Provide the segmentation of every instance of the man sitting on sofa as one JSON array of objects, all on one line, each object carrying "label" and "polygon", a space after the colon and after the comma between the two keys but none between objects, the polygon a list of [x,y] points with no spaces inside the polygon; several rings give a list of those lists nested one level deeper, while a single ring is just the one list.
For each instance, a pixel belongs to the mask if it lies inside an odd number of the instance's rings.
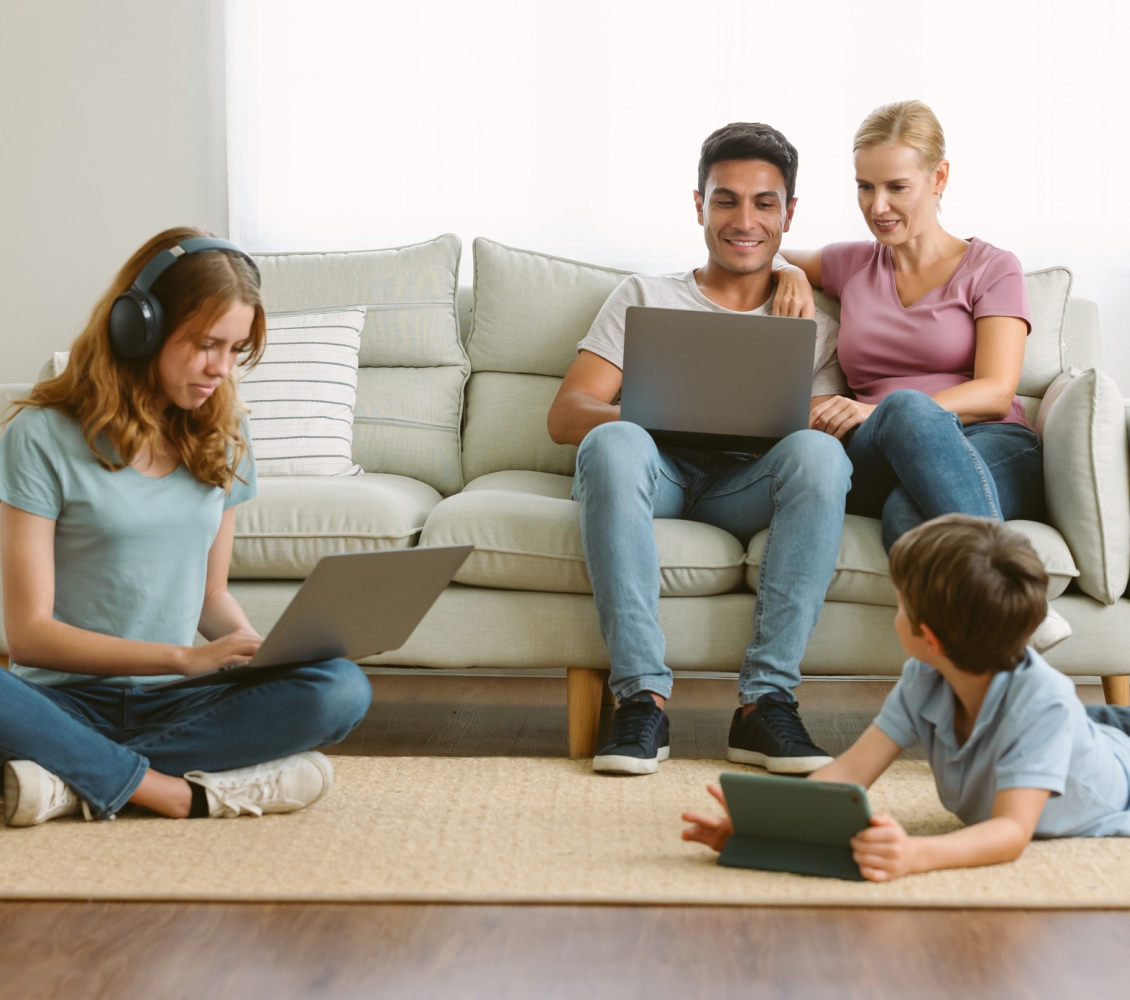
[{"label": "man sitting on sofa", "polygon": [[[660,590],[660,566],[652,518],[683,518],[717,525],[747,544],[756,531],[772,527],[761,561],[753,633],[739,676],[739,702],[729,733],[728,759],[801,775],[832,762],[813,742],[800,719],[793,691],[800,681],[800,662],[834,572],[852,468],[838,439],[815,430],[796,431],[760,457],[659,447],[643,428],[619,420],[626,308],[642,306],[767,315],[773,311],[774,258],[794,215],[798,152],[779,132],[763,124],[735,123],[715,131],[703,144],[694,199],[709,255],[705,265],[681,275],[628,277],[608,298],[584,340],[548,414],[548,431],[555,442],[579,444],[572,498],[580,502],[583,545],[602,631],[611,656],[611,690],[618,700],[610,743],[593,759],[596,771],[626,774],[654,773],[669,751],[668,721],[663,709],[672,689],[672,671],[664,664],[665,640],[657,619]],[[836,356],[836,321],[819,312],[811,405],[847,390]]]}]

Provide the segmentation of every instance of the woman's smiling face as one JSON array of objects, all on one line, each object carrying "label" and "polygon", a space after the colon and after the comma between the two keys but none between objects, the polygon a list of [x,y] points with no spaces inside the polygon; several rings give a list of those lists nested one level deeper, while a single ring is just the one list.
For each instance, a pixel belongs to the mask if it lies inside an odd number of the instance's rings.
[{"label": "woman's smiling face", "polygon": [[938,200],[948,181],[948,161],[942,160],[932,170],[924,166],[920,153],[909,146],[892,142],[859,149],[855,154],[855,163],[859,205],[870,230],[879,242],[888,246],[896,246],[916,237],[935,225]]}]

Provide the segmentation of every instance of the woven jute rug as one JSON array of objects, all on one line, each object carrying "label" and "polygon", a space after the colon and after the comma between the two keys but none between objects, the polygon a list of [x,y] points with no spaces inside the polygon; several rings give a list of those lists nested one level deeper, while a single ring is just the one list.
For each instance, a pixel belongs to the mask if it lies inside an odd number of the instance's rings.
[{"label": "woven jute rug", "polygon": [[[1130,907],[1130,839],[1082,839],[1033,843],[1016,863],[988,868],[929,873],[879,885],[718,867],[710,850],[680,840],[682,810],[714,808],[704,786],[722,771],[743,769],[723,762],[677,759],[663,764],[658,775],[634,778],[596,777],[588,762],[556,759],[335,757],[336,783],[328,796],[303,813],[254,819],[174,821],[136,814],[97,824],[68,818],[30,829],[0,829],[0,898],[259,901],[362,901],[978,907]],[[892,813],[913,833],[945,832],[960,825],[939,803],[925,763],[899,761],[871,791],[872,808]]]}]

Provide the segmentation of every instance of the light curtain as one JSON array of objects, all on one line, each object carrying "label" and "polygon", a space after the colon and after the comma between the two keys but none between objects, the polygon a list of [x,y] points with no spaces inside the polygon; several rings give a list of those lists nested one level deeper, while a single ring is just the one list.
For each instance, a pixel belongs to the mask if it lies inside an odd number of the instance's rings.
[{"label": "light curtain", "polygon": [[736,119],[768,122],[783,131],[801,151],[797,214],[786,245],[808,246],[868,236],[855,204],[850,138],[862,117],[878,104],[914,96],[932,105],[945,128],[952,171],[942,222],[958,236],[976,235],[1017,252],[1028,269],[1063,262],[1076,270],[1076,292],[1099,300],[1104,328],[1104,366],[1130,392],[1130,128],[1130,63],[1122,49],[1130,32],[1130,5],[1100,0],[1065,2],[958,0],[937,4],[876,0],[866,4],[796,0],[785,3],[641,0],[571,0],[566,5],[514,0],[419,0],[411,4],[357,0],[228,0],[228,62],[231,234],[253,249],[339,249],[392,246],[455,231],[466,246],[462,280],[470,281],[470,241],[475,235],[572,258],[647,271],[681,270],[701,263],[705,254],[691,199],[700,142],[712,129]]}]

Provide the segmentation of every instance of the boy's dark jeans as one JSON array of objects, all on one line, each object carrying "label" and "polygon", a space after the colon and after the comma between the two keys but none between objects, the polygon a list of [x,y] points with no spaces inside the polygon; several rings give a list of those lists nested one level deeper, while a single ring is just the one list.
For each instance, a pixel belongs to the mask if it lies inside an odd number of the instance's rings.
[{"label": "boy's dark jeans", "polygon": [[1088,705],[1085,710],[1092,721],[1116,728],[1130,736],[1130,707],[1103,705]]}]

